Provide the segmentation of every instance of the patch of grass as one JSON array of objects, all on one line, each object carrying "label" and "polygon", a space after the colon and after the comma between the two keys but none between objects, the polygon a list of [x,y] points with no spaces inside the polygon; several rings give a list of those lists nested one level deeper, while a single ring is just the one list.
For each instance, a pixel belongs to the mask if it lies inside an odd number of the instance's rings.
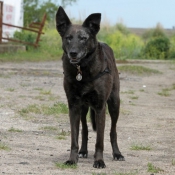
[{"label": "patch of grass", "polygon": [[22,132],[22,130],[14,128],[15,127],[12,127],[7,131],[12,132]]},{"label": "patch of grass", "polygon": [[131,114],[131,111],[127,110],[123,108],[120,108],[120,113],[124,115],[128,115]]},{"label": "patch of grass", "polygon": [[147,166],[148,167],[147,171],[153,173],[157,173],[165,171],[164,170],[158,167],[155,167],[152,163],[148,163]]},{"label": "patch of grass", "polygon": [[64,114],[68,114],[68,108],[66,104],[62,103],[55,103],[54,105],[50,107],[44,106],[42,108],[45,115],[49,115]]},{"label": "patch of grass", "polygon": [[14,92],[15,89],[13,88],[7,88],[6,90],[10,92]]},{"label": "patch of grass", "polygon": [[108,175],[105,173],[92,173],[92,175]]},{"label": "patch of grass", "polygon": [[170,89],[166,88],[164,90],[163,88],[161,92],[158,92],[158,95],[162,96],[166,96],[165,97],[172,95],[170,93]]},{"label": "patch of grass", "polygon": [[51,95],[51,90],[46,91],[48,90],[41,90],[40,93],[42,95]]},{"label": "patch of grass", "polygon": [[40,96],[36,96],[35,99],[37,100],[44,101],[46,99],[45,96],[44,96],[38,95]]},{"label": "patch of grass", "polygon": [[63,130],[60,132],[59,132],[57,137],[55,138],[61,140],[65,140],[67,135],[68,137],[70,134],[70,132],[67,132]]},{"label": "patch of grass", "polygon": [[138,90],[141,92],[142,92],[146,91],[143,89]]},{"label": "patch of grass", "polygon": [[55,166],[60,169],[64,170],[65,169],[76,169],[77,167],[76,163],[75,165],[67,165],[63,163],[55,163]]},{"label": "patch of grass", "polygon": [[68,114],[68,108],[66,104],[62,103],[56,103],[52,106],[42,105],[40,106],[36,104],[30,105],[27,106],[27,107],[20,110],[19,113],[21,116],[25,116],[32,113],[35,114],[53,115],[57,115],[56,116],[60,114]]},{"label": "patch of grass", "polygon": [[172,165],[175,166],[175,159],[172,159]]},{"label": "patch of grass", "polygon": [[151,146],[147,145],[145,146],[142,144],[132,144],[130,148],[132,150],[137,150],[135,151],[144,150],[148,151],[152,150]]},{"label": "patch of grass", "polygon": [[29,105],[25,108],[21,109],[19,112],[21,116],[23,116],[30,113],[39,114],[41,114],[41,109],[35,104],[31,105]]},{"label": "patch of grass", "polygon": [[131,96],[128,98],[135,100],[136,100],[140,97],[136,96]]},{"label": "patch of grass", "polygon": [[46,130],[55,131],[57,130],[57,128],[52,126],[47,126],[39,128],[42,130]]},{"label": "patch of grass", "polygon": [[9,151],[10,149],[7,145],[1,142],[0,143],[0,150],[2,150]]},{"label": "patch of grass", "polygon": [[125,72],[130,74],[143,75],[160,74],[163,73],[155,69],[148,68],[143,66],[129,65],[124,65],[122,66],[118,66],[119,71],[121,72]]},{"label": "patch of grass", "polygon": [[174,82],[170,88],[165,88],[161,90],[163,91],[159,92],[158,91],[158,95],[165,96],[166,97],[171,95],[170,92],[170,91],[175,90],[175,84]]},{"label": "patch of grass", "polygon": [[173,84],[172,85],[172,90],[175,90],[175,83]]}]

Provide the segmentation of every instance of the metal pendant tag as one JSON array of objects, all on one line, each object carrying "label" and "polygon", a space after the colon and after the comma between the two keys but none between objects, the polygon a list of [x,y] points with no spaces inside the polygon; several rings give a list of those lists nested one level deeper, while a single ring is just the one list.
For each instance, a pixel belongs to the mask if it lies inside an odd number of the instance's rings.
[{"label": "metal pendant tag", "polygon": [[81,81],[82,80],[82,76],[79,72],[76,77],[77,82],[78,81]]}]

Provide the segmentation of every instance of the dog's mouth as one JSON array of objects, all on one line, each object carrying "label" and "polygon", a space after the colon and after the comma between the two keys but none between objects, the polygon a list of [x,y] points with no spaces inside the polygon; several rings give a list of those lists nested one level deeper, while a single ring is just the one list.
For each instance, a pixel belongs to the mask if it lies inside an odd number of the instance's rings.
[{"label": "dog's mouth", "polygon": [[79,63],[81,59],[73,58],[71,58],[70,61],[71,64],[75,64]]}]

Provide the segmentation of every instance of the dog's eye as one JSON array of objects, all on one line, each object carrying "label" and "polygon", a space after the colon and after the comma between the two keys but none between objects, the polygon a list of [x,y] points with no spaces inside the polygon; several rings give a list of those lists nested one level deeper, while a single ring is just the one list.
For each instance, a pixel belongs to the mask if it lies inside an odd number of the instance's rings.
[{"label": "dog's eye", "polygon": [[86,41],[87,39],[87,37],[80,37],[80,41]]},{"label": "dog's eye", "polygon": [[69,41],[72,39],[72,36],[66,36],[66,40]]}]

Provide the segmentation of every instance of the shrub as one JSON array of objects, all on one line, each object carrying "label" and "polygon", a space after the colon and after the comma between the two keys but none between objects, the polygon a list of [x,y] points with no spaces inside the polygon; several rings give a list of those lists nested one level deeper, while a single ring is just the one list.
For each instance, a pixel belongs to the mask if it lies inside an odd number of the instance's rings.
[{"label": "shrub", "polygon": [[117,30],[115,32],[111,33],[109,33],[105,36],[103,38],[108,45],[113,49],[115,58],[126,59],[134,58],[138,58],[140,54],[143,45],[143,41],[137,36],[133,34],[130,34],[126,35]]},{"label": "shrub", "polygon": [[157,37],[155,37],[149,40],[146,45],[144,51],[144,57],[147,58],[165,59],[167,59],[169,55],[170,46],[170,42],[169,38],[161,36]]},{"label": "shrub", "polygon": [[[31,32],[22,30],[23,31],[16,31],[13,36],[13,38],[21,41],[32,43],[34,43],[36,39],[36,34]],[[29,49],[29,46],[26,48]]]},{"label": "shrub", "polygon": [[170,44],[169,58],[174,59],[175,59],[175,35],[171,37],[170,41],[171,45]]}]

